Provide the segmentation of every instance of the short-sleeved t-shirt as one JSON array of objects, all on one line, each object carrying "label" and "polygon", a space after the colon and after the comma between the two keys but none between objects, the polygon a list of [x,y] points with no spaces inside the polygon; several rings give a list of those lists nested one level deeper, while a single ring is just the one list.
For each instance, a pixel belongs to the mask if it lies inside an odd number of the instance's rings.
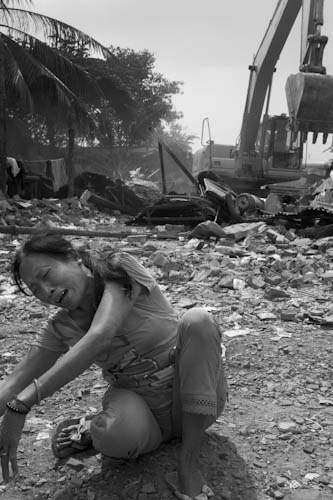
[{"label": "short-sleeved t-shirt", "polygon": [[[130,313],[113,339],[110,350],[96,359],[95,363],[101,367],[106,378],[115,386],[133,388],[140,386],[156,373],[161,372],[170,365],[170,358],[172,350],[175,345],[178,323],[178,315],[148,271],[132,256],[124,252],[117,254],[118,263],[127,273],[131,279],[142,285],[142,293],[138,296]],[[47,325],[34,341],[34,345],[57,352],[64,353],[87,333],[79,327],[66,310],[58,310],[49,320]]]}]

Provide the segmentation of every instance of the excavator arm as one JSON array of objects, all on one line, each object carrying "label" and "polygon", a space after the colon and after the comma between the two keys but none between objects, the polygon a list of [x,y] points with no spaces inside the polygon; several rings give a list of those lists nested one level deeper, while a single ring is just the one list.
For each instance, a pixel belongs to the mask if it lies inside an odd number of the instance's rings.
[{"label": "excavator arm", "polygon": [[260,46],[249,68],[250,72],[249,82],[239,142],[240,156],[244,153],[248,153],[254,150],[256,140],[267,92],[271,84],[275,67],[287,39],[302,6],[302,0],[279,0],[272,18],[270,22]]}]

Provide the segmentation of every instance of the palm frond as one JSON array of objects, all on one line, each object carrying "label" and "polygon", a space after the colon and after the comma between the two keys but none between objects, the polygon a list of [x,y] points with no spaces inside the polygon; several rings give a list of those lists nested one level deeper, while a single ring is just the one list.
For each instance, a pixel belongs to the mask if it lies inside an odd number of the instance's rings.
[{"label": "palm frond", "polygon": [[11,37],[15,34],[22,43],[22,47],[26,50],[45,66],[63,82],[75,93],[83,97],[93,103],[99,103],[103,94],[102,90],[97,83],[85,69],[74,63],[68,58],[37,38],[21,30],[0,24],[0,28],[4,27],[9,29]]},{"label": "palm frond", "polygon": [[33,100],[28,86],[22,74],[21,70],[11,52],[7,44],[4,42],[5,68],[5,80],[7,91],[12,91],[17,94],[21,102],[22,102],[27,106],[29,110],[33,110]]},{"label": "palm frond", "polygon": [[17,28],[29,33],[32,32],[37,32],[41,30],[45,39],[52,37],[60,40],[65,39],[69,39],[86,44],[89,49],[103,55],[104,58],[112,59],[116,62],[117,58],[103,45],[96,40],[80,30],[77,29],[72,26],[48,16],[27,10],[15,8],[11,8],[2,11],[0,10],[0,22],[13,28]]},{"label": "palm frond", "polygon": [[84,105],[70,89],[52,72],[18,44],[10,38],[2,35],[5,39],[6,44],[9,48],[18,65],[34,99],[35,104],[42,101],[47,102],[55,108],[60,107],[60,112],[67,116],[74,114],[81,120],[88,114]]},{"label": "palm frond", "polygon": [[12,8],[12,7],[24,5],[24,4],[33,6],[33,0],[0,0],[0,8],[6,8],[4,9]]},{"label": "palm frond", "polygon": [[0,9],[3,10],[8,11],[9,9],[9,8],[3,0],[0,0]]}]

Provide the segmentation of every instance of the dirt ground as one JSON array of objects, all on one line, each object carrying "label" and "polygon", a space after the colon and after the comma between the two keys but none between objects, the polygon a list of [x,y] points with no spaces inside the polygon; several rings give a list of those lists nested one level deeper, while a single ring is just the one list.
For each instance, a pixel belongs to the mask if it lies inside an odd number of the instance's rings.
[{"label": "dirt ground", "polygon": [[[332,328],[318,325],[296,315],[287,321],[277,314],[292,305],[299,311],[331,309],[332,284],[324,285],[320,280],[291,289],[288,297],[269,300],[260,287],[247,294],[242,290],[218,287],[215,273],[205,272],[216,267],[214,246],[199,250],[189,249],[177,240],[154,244],[150,251],[139,244],[129,249],[148,265],[171,300],[180,311],[195,305],[208,307],[224,331],[232,329],[236,336],[224,335],[225,361],[229,387],[229,401],[221,417],[206,433],[201,454],[202,470],[217,500],[263,500],[273,498],[291,500],[333,500],[333,461]],[[76,416],[98,410],[105,385],[98,368],[94,366],[32,411],[28,417],[19,449],[19,476],[7,485],[0,485],[0,500],[170,500],[174,498],[165,481],[165,476],[176,471],[178,440],[168,443],[155,452],[132,462],[116,462],[100,455],[78,454],[69,459],[58,461],[53,457],[50,447],[50,437],[55,425],[65,417]],[[26,351],[34,335],[49,314],[49,309],[15,292],[11,287],[9,276],[9,260],[16,243],[10,236],[3,236],[0,258],[0,300],[2,321],[0,327],[1,348],[0,367],[2,377],[11,372],[13,366]],[[168,258],[168,266],[155,267],[150,255],[158,249]],[[247,269],[248,274],[255,273],[257,259],[266,255],[259,245]],[[237,257],[232,266],[234,274],[244,277],[244,267]],[[105,241],[95,239],[91,246],[105,245]],[[270,317],[257,314],[268,311],[276,313]],[[206,278],[200,279],[200,272],[206,273]]]}]

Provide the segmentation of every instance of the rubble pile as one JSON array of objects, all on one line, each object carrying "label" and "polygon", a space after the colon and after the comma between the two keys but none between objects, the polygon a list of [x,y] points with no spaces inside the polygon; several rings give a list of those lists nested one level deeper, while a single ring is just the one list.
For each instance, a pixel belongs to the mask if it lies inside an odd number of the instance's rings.
[{"label": "rubble pile", "polygon": [[[333,237],[314,239],[298,236],[296,229],[269,225],[262,221],[229,225],[221,228],[222,232],[196,237],[184,225],[167,224],[150,227],[125,226],[126,218],[97,211],[92,204],[81,206],[77,199],[63,200],[13,201],[0,217],[1,225],[39,226],[45,220],[51,225],[98,230],[112,227],[127,232],[123,238],[88,238],[71,236],[73,242],[97,252],[117,247],[132,253],[148,268],[180,313],[194,306],[204,307],[212,313],[220,326],[229,387],[229,401],[224,412],[207,433],[202,452],[203,472],[214,491],[216,500],[264,500],[275,499],[298,500],[328,500],[333,497],[333,415],[332,338],[333,310],[331,298],[333,287]],[[101,500],[110,499],[171,500],[173,496],[163,477],[176,470],[176,454],[179,444],[174,442],[134,462],[116,464],[100,456],[78,456],[57,463],[50,452],[50,439],[53,427],[64,418],[99,410],[105,385],[96,367],[92,367],[30,413],[20,450],[24,452],[19,460],[20,481],[0,486],[0,498],[30,499],[78,499]],[[41,323],[48,318],[50,310],[30,297],[19,295],[10,278],[10,259],[23,236],[0,234],[0,304],[2,319],[0,334],[2,344],[0,363],[1,375],[6,376],[27,349]],[[214,230],[211,220],[208,229]]]},{"label": "rubble pile", "polygon": [[0,199],[0,232],[2,227],[10,226],[27,227],[36,227],[46,225],[53,227],[57,226],[96,230],[100,228],[113,227],[118,227],[121,220],[120,213],[115,211],[100,212],[93,203],[81,203],[77,197],[61,199],[50,198],[23,200],[18,197],[14,198],[7,201],[5,206],[2,205]]}]

